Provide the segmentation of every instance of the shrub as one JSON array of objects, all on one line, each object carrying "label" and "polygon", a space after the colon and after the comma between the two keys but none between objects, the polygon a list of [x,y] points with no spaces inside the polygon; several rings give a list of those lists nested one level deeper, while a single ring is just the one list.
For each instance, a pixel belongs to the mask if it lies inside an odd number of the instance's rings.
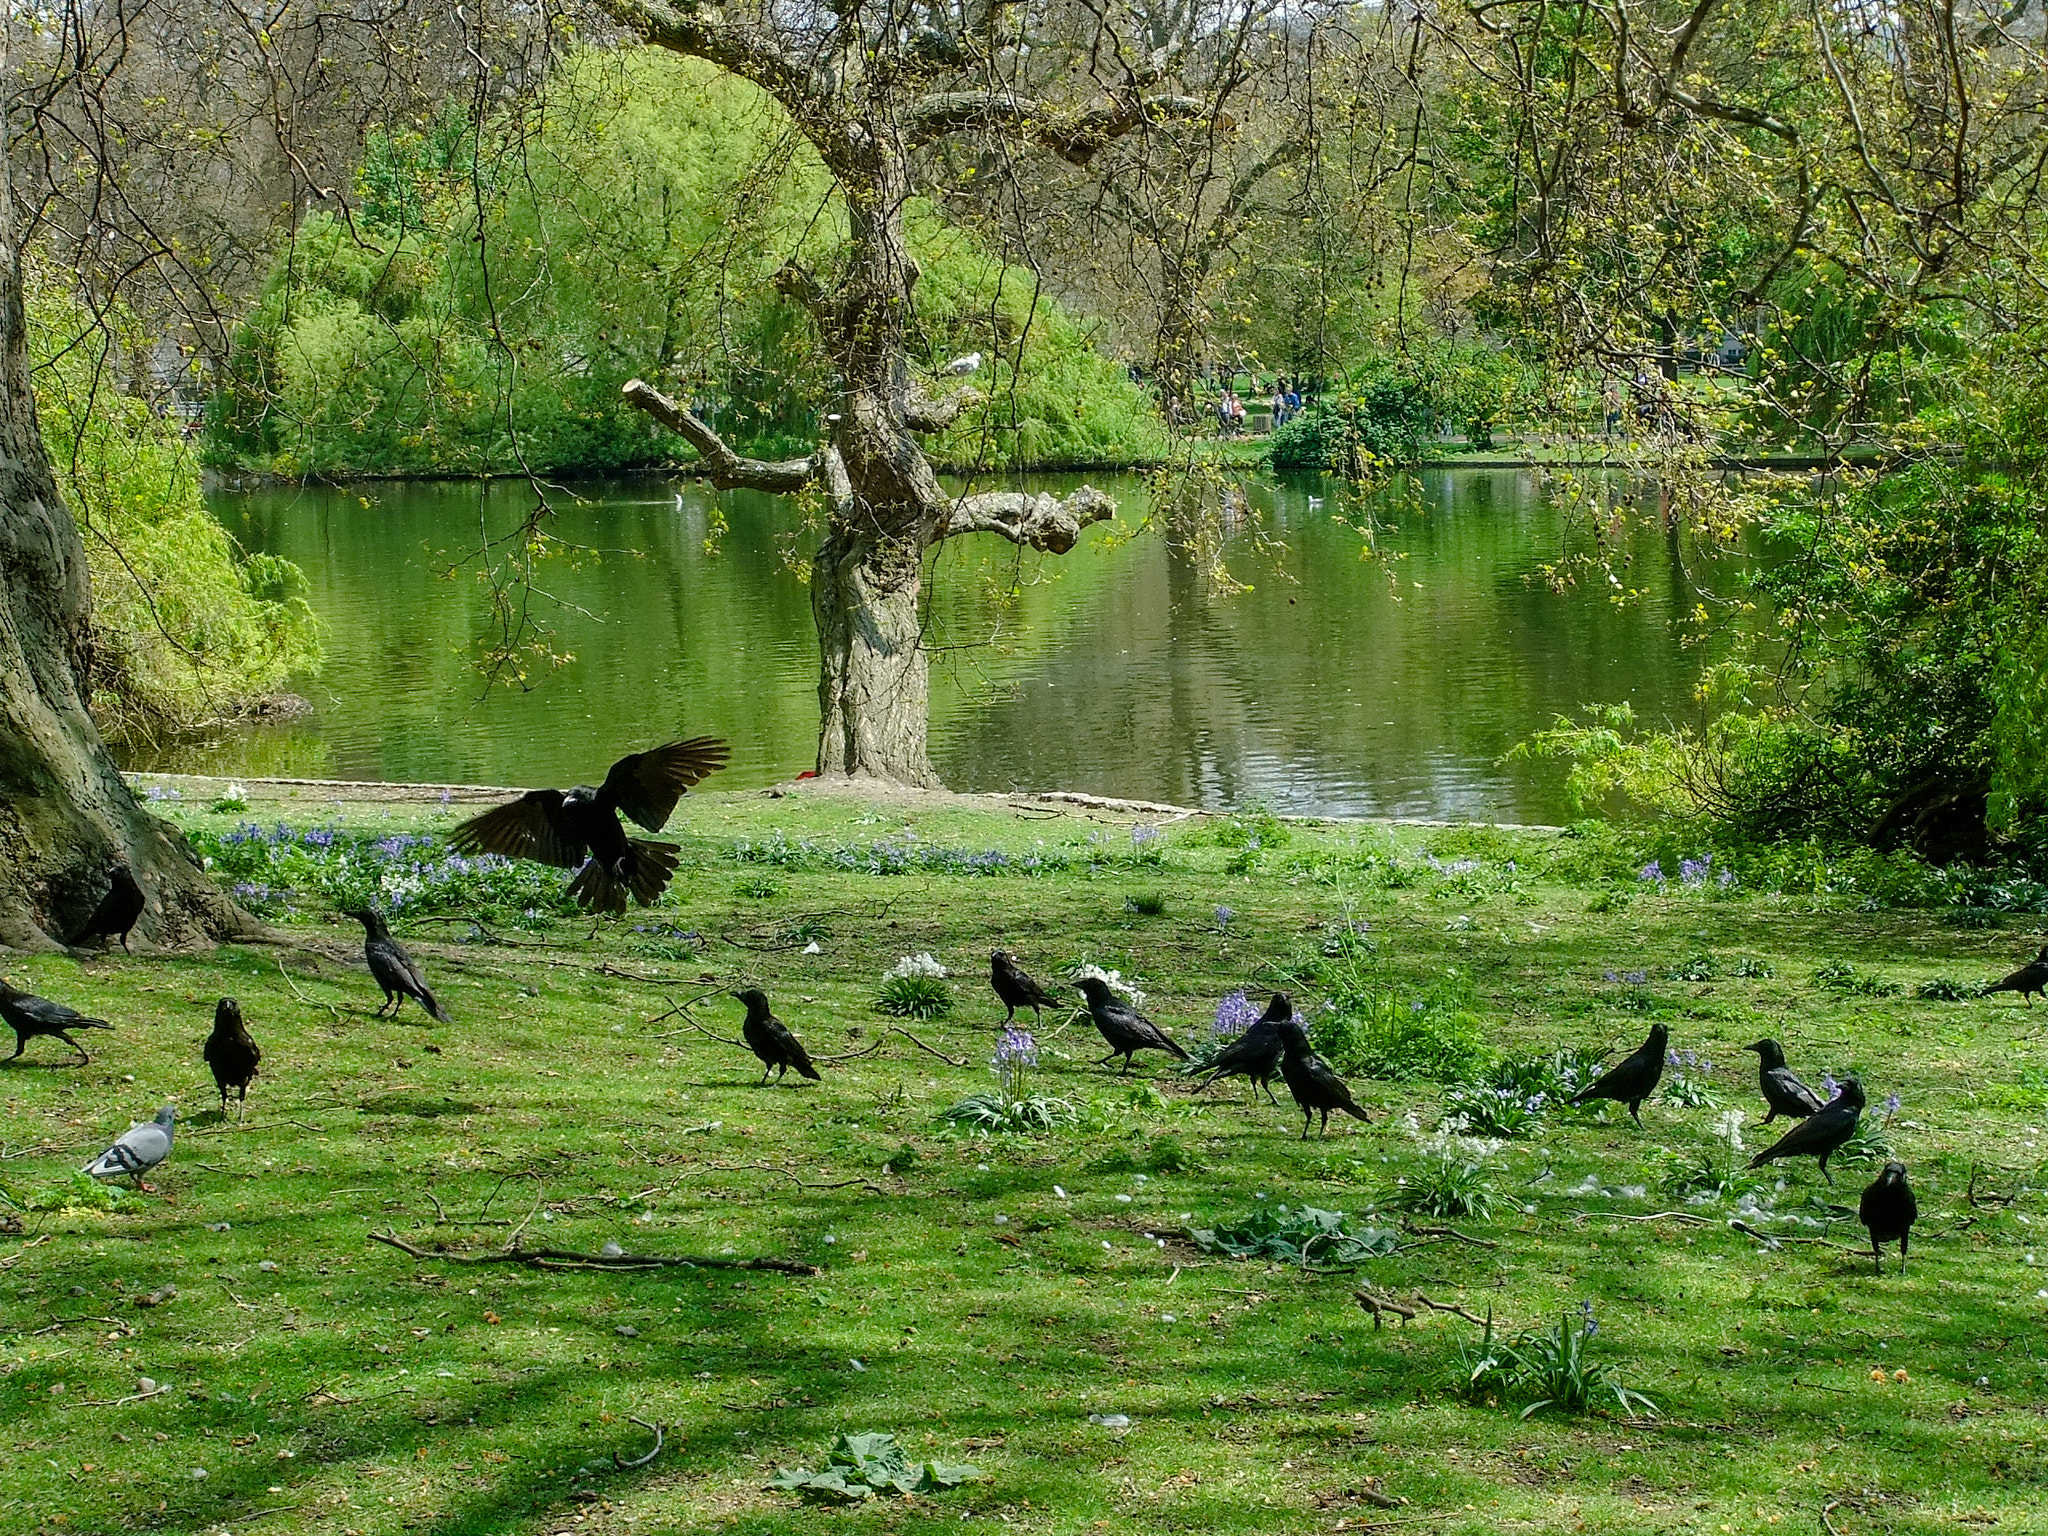
[{"label": "shrub", "polygon": [[1424,389],[1412,380],[1378,375],[1342,385],[1272,433],[1270,449],[1275,468],[1328,471],[1362,479],[1385,467],[1400,467],[1419,463],[1427,454],[1433,419]]},{"label": "shrub", "polygon": [[1449,976],[1421,997],[1371,990],[1358,970],[1350,967],[1347,974],[1332,977],[1325,1009],[1315,1017],[1310,1031],[1317,1050],[1341,1071],[1394,1080],[1430,1079],[1448,1084],[1476,1081],[1487,1061],[1482,1021],[1463,1005],[1469,992],[1461,977]]}]

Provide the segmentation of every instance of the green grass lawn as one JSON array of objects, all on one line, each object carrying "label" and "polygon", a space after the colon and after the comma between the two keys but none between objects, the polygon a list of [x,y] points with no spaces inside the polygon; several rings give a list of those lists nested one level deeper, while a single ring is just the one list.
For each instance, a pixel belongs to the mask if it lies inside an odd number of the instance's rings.
[{"label": "green grass lawn", "polygon": [[[115,1021],[83,1069],[47,1040],[6,1071],[0,1149],[0,1531],[559,1532],[1015,1529],[1024,1531],[2048,1531],[2048,1204],[2041,1191],[2046,1009],[1915,997],[1929,978],[1994,978],[2041,942],[2021,924],[1958,929],[1931,912],[1635,881],[1609,841],[1496,831],[1171,822],[1152,837],[1111,813],[701,796],[670,827],[686,862],[664,905],[611,925],[498,904],[482,929],[442,913],[396,920],[455,1022],[378,1019],[356,928],[310,889],[263,893],[288,942],[192,956],[10,957],[15,982]],[[1352,1078],[1375,1118],[1302,1143],[1299,1117],[1223,1086],[1197,1096],[1155,1056],[1128,1080],[1099,1067],[1092,1027],[1046,1017],[1034,1090],[1072,1100],[1081,1118],[1051,1135],[974,1140],[945,1133],[942,1111],[993,1082],[988,950],[1001,943],[1045,980],[1090,961],[1140,981],[1150,1015],[1195,1049],[1226,992],[1289,980],[1312,1023],[1335,996],[1383,1052],[1446,1042],[1470,1056],[1637,1043],[1655,1019],[1715,1067],[1691,1075],[1716,1103],[1646,1105],[1640,1131],[1620,1113],[1554,1112],[1496,1150],[1451,1148],[1485,1215],[1403,1215],[1394,1193],[1439,1181],[1440,1082]],[[1803,1071],[1862,1072],[1884,1137],[1911,1168],[1923,1214],[1908,1273],[1875,1275],[1853,1207],[1876,1163],[1837,1161],[1831,1190],[1807,1160],[1746,1177],[1716,1123],[1740,1108],[1749,1150],[1765,1144],[1748,1040],[1777,1036]],[[1525,1398],[1454,1391],[1481,1330],[1447,1311],[1377,1328],[1352,1297],[1363,1286],[1414,1308],[1417,1293],[1518,1332],[1593,1313],[1589,1355],[1659,1412],[1518,1415]],[[889,1430],[914,1454],[987,1472],[953,1491],[819,1514],[764,1486],[778,1468],[817,1465],[837,1433]],[[1396,1251],[1341,1274],[1205,1252],[1187,1233],[1306,1203],[1399,1235]],[[680,1267],[619,1273],[416,1261],[370,1236],[482,1254],[506,1245],[805,1261],[818,1275]],[[71,1170],[172,1097],[186,1114],[157,1193],[98,1198]],[[220,995],[236,995],[266,1056],[244,1122],[219,1120],[198,1050]],[[822,1062],[824,1082],[759,1087],[727,988],[758,983]],[[874,1009],[884,971],[920,951],[955,971],[951,1017],[906,1022],[926,1052]],[[246,820],[404,831],[444,829],[461,808],[260,803]],[[663,1453],[637,1471],[612,1467],[653,1443],[631,1416],[666,1426]],[[246,818],[191,809],[179,821],[215,833]]]}]

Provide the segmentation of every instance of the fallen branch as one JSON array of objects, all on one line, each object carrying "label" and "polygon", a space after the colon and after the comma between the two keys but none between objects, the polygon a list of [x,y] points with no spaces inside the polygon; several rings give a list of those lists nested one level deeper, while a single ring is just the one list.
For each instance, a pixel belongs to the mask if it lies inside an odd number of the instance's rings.
[{"label": "fallen branch", "polygon": [[1618,1221],[1645,1222],[1672,1219],[1697,1225],[1714,1226],[1718,1224],[1717,1219],[1704,1217],[1694,1213],[1673,1210],[1644,1214],[1630,1214],[1580,1211],[1573,1213],[1575,1225],[1594,1218]]},{"label": "fallen branch", "polygon": [[1833,1523],[1830,1517],[1833,1510],[1840,1507],[1840,1501],[1829,1501],[1822,1506],[1820,1513],[1821,1523],[1828,1536],[1841,1536],[1841,1532]]},{"label": "fallen branch", "polygon": [[927,1044],[906,1029],[897,1024],[890,1027],[890,1031],[902,1035],[921,1050],[955,1067],[964,1067],[970,1064],[966,1059],[956,1059]]},{"label": "fallen branch", "polygon": [[878,1194],[886,1194],[886,1190],[862,1176],[840,1181],[817,1183],[807,1183],[791,1170],[769,1163],[758,1163],[739,1165],[708,1163],[700,1166],[707,1171],[731,1172],[754,1171],[774,1173],[790,1178],[799,1188],[810,1190],[828,1190],[859,1186]]},{"label": "fallen branch", "polygon": [[1785,1244],[1804,1244],[1825,1246],[1840,1252],[1862,1256],[1862,1250],[1835,1242],[1827,1238],[1772,1234],[1764,1232],[1738,1219],[1730,1219],[1728,1227],[1770,1247]]},{"label": "fallen branch", "polygon": [[167,1383],[147,1392],[141,1392],[110,1400],[81,1400],[79,1406],[108,1407],[125,1405],[164,1395],[172,1391],[172,1385]]},{"label": "fallen branch", "polygon": [[814,1062],[835,1063],[865,1057],[873,1054],[888,1043],[888,1031],[886,1030],[872,1044],[859,1050],[842,1053],[817,1055],[812,1058]]},{"label": "fallen branch", "polygon": [[309,1006],[324,1007],[331,1013],[338,1024],[342,1018],[341,1010],[334,1005],[320,1002],[309,997],[300,989],[285,967],[281,956],[274,956],[278,971],[295,997]]},{"label": "fallen branch", "polygon": [[1966,1201],[1974,1209],[2001,1209],[2011,1205],[2017,1197],[2016,1194],[2001,1194],[1987,1189],[1981,1197],[1976,1190],[1981,1166],[1973,1162],[1966,1192]]},{"label": "fallen branch", "polygon": [[823,1272],[818,1266],[795,1260],[762,1257],[736,1258],[717,1256],[611,1255],[579,1253],[560,1249],[506,1249],[480,1255],[421,1249],[392,1234],[371,1232],[366,1238],[390,1246],[418,1260],[450,1262],[469,1266],[507,1264],[546,1270],[563,1269],[632,1270],[676,1267],[779,1272],[813,1277]]},{"label": "fallen branch", "polygon": [[1417,1314],[1414,1309],[1385,1297],[1376,1295],[1368,1289],[1361,1289],[1353,1292],[1355,1300],[1373,1316],[1375,1332],[1383,1328],[1383,1314],[1391,1314],[1404,1322],[1413,1319]]},{"label": "fallen branch", "polygon": [[1414,1235],[1426,1237],[1453,1239],[1466,1244],[1487,1249],[1495,1249],[1500,1245],[1495,1241],[1474,1238],[1448,1226],[1411,1226],[1407,1229]]},{"label": "fallen branch", "polygon": [[1461,1306],[1442,1304],[1417,1291],[1415,1300],[1420,1304],[1433,1310],[1457,1316],[1475,1325],[1482,1327],[1489,1326],[1491,1320],[1476,1316]]},{"label": "fallen branch", "polygon": [[623,1459],[615,1449],[611,1454],[615,1467],[621,1470],[635,1469],[650,1464],[662,1450],[664,1441],[662,1428],[659,1423],[652,1423],[629,1414],[629,1421],[652,1431],[655,1437],[655,1445],[643,1456],[632,1459]]}]

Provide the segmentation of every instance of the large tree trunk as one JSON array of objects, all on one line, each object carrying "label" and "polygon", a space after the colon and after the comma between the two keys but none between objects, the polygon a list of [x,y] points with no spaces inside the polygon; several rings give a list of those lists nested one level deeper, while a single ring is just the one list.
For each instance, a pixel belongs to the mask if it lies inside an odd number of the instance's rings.
[{"label": "large tree trunk", "polygon": [[821,774],[872,777],[913,785],[939,787],[940,781],[927,756],[928,660],[922,641],[920,550],[902,543],[870,538],[841,527],[830,532],[813,558],[812,599],[821,652],[820,695],[821,726],[817,768]]},{"label": "large tree trunk", "polygon": [[177,837],[135,802],[87,711],[82,693],[89,647],[90,585],[78,529],[57,492],[36,418],[26,347],[26,321],[17,255],[0,240],[0,943],[17,948],[51,948],[84,924],[107,889],[103,871],[110,856],[128,865],[150,898],[137,933],[161,945],[258,934],[260,927],[221,895],[183,850]]}]

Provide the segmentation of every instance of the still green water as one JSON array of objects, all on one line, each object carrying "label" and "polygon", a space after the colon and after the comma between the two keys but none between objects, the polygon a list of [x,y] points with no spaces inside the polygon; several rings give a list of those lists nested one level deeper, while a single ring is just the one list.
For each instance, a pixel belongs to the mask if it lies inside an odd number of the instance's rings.
[{"label": "still green water", "polygon": [[[1377,499],[1383,559],[1363,560],[1341,486],[1301,482],[1254,487],[1274,550],[1245,533],[1230,548],[1230,568],[1253,590],[1228,594],[1154,532],[1136,531],[1148,508],[1140,481],[1095,478],[1122,498],[1123,514],[1064,558],[1043,557],[983,536],[951,542],[936,564],[931,757],[949,785],[960,790],[1066,789],[1219,808],[1253,803],[1308,813],[1558,821],[1566,816],[1556,767],[1499,762],[1509,745],[1584,702],[1628,700],[1649,721],[1682,715],[1708,651],[1684,644],[1677,622],[1696,601],[1676,543],[1644,530],[1626,552],[1641,601],[1619,607],[1600,589],[1552,593],[1532,573],[1569,541],[1563,516],[1524,471],[1429,471]],[[528,503],[523,486],[432,483],[220,492],[210,499],[217,516],[246,546],[290,558],[306,571],[324,628],[325,668],[297,685],[312,713],[133,756],[131,766],[239,775],[551,785],[594,780],[616,755],[683,734],[721,733],[735,748],[722,788],[766,785],[813,766],[816,657],[807,590],[784,559],[790,513],[777,499],[643,481],[575,487],[556,528],[591,554],[547,564],[539,611],[573,659],[526,691],[483,687],[472,663],[491,630],[487,593],[472,571],[446,572],[484,527],[502,532]],[[730,527],[714,554],[703,547],[714,497]]]}]

